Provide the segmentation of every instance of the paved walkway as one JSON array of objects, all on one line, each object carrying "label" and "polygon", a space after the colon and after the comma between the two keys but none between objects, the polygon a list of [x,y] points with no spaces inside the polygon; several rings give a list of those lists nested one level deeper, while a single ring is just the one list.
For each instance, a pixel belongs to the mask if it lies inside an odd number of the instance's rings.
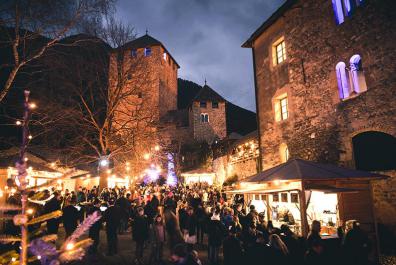
[{"label": "paved walkway", "polygon": [[[121,235],[118,235],[118,254],[113,256],[107,256],[107,243],[105,231],[101,229],[100,238],[100,242],[98,250],[98,254],[94,255],[87,254],[82,261],[74,262],[72,263],[78,265],[82,264],[107,265],[135,265],[135,243],[132,239],[131,232],[127,232]],[[207,259],[207,251],[205,247],[201,246],[197,246],[196,249],[198,252],[203,265],[208,264]],[[144,253],[144,264],[150,265],[151,250],[151,245],[152,244],[148,243],[145,248]],[[169,264],[168,260],[170,256],[170,250],[167,244],[164,248],[164,253],[163,258],[165,262],[161,264]],[[62,228],[60,228],[59,233],[60,233],[57,245],[60,245],[64,240],[64,233]],[[151,265],[155,265],[152,261]]]}]

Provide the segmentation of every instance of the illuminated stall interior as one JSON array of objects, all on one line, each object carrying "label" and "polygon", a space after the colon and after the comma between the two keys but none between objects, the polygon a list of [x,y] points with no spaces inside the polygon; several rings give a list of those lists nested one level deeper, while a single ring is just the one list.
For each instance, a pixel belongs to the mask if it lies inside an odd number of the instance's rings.
[{"label": "illuminated stall interior", "polygon": [[200,169],[196,169],[198,170],[189,171],[181,174],[181,175],[184,179],[184,183],[187,184],[200,183],[198,182],[205,183],[211,185],[215,184],[216,180],[216,174],[208,170]]},{"label": "illuminated stall interior", "polygon": [[[58,190],[63,190],[67,189],[71,190],[75,190],[76,181],[73,176],[85,174],[88,172],[80,170],[73,170],[73,173],[65,179],[60,179],[65,173],[70,172],[71,168],[62,167],[57,163],[48,161],[37,155],[28,152],[26,155],[27,171],[28,187],[40,186],[43,188],[48,188],[45,184],[49,183],[56,180],[55,184],[50,184]],[[19,153],[19,149],[15,148],[1,151],[0,156],[0,193],[3,194],[4,192],[11,193],[12,187],[7,187],[7,179],[14,179],[18,172],[15,166],[15,162],[17,161]]]},{"label": "illuminated stall interior", "polygon": [[386,176],[363,171],[354,170],[297,159],[293,159],[283,164],[250,177],[238,183],[237,188],[227,193],[244,197],[245,208],[253,204],[258,212],[265,212],[266,219],[272,221],[275,227],[279,227],[283,224],[287,224],[297,234],[306,236],[313,219],[321,222],[322,226],[321,235],[329,237],[337,237],[337,227],[343,225],[349,220],[359,220],[363,229],[375,236],[375,225],[371,195],[371,181],[382,178],[386,178]]}]

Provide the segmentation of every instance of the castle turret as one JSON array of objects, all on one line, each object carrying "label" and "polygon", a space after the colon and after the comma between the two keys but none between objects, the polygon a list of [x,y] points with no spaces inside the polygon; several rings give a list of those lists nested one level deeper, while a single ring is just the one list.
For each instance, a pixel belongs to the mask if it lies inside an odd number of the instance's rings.
[{"label": "castle turret", "polygon": [[190,107],[190,126],[192,126],[193,134],[195,139],[199,141],[205,141],[210,144],[217,140],[220,140],[226,137],[226,122],[225,99],[207,85],[205,80],[205,84],[192,101]]}]

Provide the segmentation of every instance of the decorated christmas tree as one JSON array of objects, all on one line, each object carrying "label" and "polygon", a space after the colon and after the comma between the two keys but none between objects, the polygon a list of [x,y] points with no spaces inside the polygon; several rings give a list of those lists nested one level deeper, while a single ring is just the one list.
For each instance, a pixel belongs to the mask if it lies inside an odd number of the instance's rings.
[{"label": "decorated christmas tree", "polygon": [[0,249],[7,249],[1,245],[11,245],[10,250],[0,254],[0,264],[9,264],[14,265],[18,264],[25,265],[31,262],[37,262],[38,260],[44,265],[54,265],[63,263],[82,258],[88,246],[92,243],[92,239],[80,239],[101,216],[96,212],[88,216],[66,240],[58,249],[54,242],[58,239],[56,234],[46,234],[41,227],[45,222],[62,217],[62,211],[59,210],[39,215],[32,217],[32,209],[28,208],[28,204],[39,204],[43,205],[51,199],[54,195],[46,196],[47,193],[40,191],[41,188],[53,185],[55,186],[57,181],[64,179],[70,176],[71,172],[65,174],[59,178],[38,186],[29,187],[27,177],[28,177],[27,168],[28,161],[25,156],[27,147],[30,139],[32,138],[29,133],[29,122],[32,110],[36,108],[35,104],[29,102],[29,91],[25,91],[24,110],[23,121],[18,123],[22,126],[22,142],[16,167],[18,171],[18,175],[9,180],[9,186],[11,186],[15,194],[13,203],[4,203],[0,204],[1,219],[11,221],[15,227],[20,227],[20,229],[14,229],[14,233],[0,235],[0,244]]}]

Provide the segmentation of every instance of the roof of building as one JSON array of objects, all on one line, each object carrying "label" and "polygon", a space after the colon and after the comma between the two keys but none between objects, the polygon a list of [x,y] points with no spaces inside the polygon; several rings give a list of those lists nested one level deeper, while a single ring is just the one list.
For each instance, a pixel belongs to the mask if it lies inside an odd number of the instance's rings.
[{"label": "roof of building", "polygon": [[[28,160],[27,165],[32,167],[36,170],[41,171],[54,172],[58,172],[60,171],[54,169],[49,166],[50,162],[46,160],[38,155],[30,152],[25,152],[25,157],[29,159]],[[0,153],[0,168],[2,168],[15,167],[15,163],[19,160],[19,149],[14,147],[7,150],[1,150]]]},{"label": "roof of building", "polygon": [[236,140],[238,141],[235,141],[234,146],[236,146],[249,141],[252,140],[258,140],[258,131],[256,130],[253,131],[243,136],[239,139]]},{"label": "roof of building", "polygon": [[242,181],[245,182],[264,182],[278,180],[337,180],[358,179],[365,178],[363,179],[387,178],[387,176],[375,173],[364,171],[351,169],[329,164],[325,164],[299,159],[289,159],[287,162],[261,172]]},{"label": "roof of building", "polygon": [[242,44],[242,47],[247,48],[251,48],[254,41],[259,36],[268,28],[274,23],[294,4],[299,0],[286,0],[283,5],[278,8],[257,30],[253,33],[246,42]]},{"label": "roof of building", "polygon": [[196,95],[192,101],[192,102],[201,101],[210,101],[225,102],[226,100],[210,87],[206,84],[205,84]]},{"label": "roof of building", "polygon": [[182,109],[180,110],[171,110],[166,113],[162,118],[161,116],[161,122],[165,123],[169,123],[176,124],[176,126],[181,127],[188,127],[189,125],[189,114],[187,109]]},{"label": "roof of building", "polygon": [[144,48],[150,46],[162,46],[163,48],[167,53],[173,60],[174,61],[178,68],[180,68],[179,64],[177,62],[163,44],[159,41],[146,33],[146,34],[125,44],[123,47],[124,48],[131,49],[135,49]]}]

